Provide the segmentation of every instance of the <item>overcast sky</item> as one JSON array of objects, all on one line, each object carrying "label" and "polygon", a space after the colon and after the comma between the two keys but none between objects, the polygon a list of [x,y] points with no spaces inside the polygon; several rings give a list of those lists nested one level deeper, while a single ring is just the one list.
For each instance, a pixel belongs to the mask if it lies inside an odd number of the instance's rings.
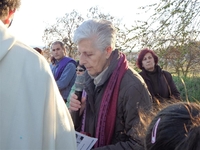
[{"label": "overcast sky", "polygon": [[45,46],[42,40],[42,36],[47,23],[55,23],[57,17],[62,17],[66,13],[70,13],[73,9],[78,12],[86,14],[89,8],[93,7],[98,6],[102,12],[106,13],[110,13],[111,15],[123,20],[123,23],[130,24],[142,16],[136,15],[138,11],[138,7],[153,3],[156,0],[140,0],[134,3],[134,0],[21,0],[21,5],[20,9],[16,13],[12,25],[9,30],[20,40],[28,45],[33,46],[38,46],[42,47]]}]

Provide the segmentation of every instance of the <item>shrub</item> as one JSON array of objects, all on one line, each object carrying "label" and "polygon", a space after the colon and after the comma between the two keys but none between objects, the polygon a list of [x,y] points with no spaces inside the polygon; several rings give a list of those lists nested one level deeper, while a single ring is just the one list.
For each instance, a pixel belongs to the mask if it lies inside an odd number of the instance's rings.
[{"label": "shrub", "polygon": [[178,89],[181,94],[181,98],[185,101],[187,101],[187,99],[192,102],[193,101],[200,101],[200,77],[185,77],[185,78],[183,77],[181,78],[177,76],[173,76],[173,79]]}]

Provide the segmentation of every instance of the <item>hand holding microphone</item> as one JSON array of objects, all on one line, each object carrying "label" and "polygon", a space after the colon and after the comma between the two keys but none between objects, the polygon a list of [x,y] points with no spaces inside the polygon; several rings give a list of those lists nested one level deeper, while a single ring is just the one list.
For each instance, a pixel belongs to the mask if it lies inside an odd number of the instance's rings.
[{"label": "hand holding microphone", "polygon": [[76,94],[78,98],[76,98],[80,101],[81,101],[83,89],[84,89],[85,79],[84,73],[83,75],[77,75],[75,82],[75,94]]},{"label": "hand holding microphone", "polygon": [[[77,75],[75,82],[75,92],[74,94],[76,95],[72,95],[72,99],[71,97],[72,101],[71,100],[72,104],[70,104],[70,107],[74,105],[75,108],[74,109],[77,110],[76,112],[73,113],[75,113],[75,117],[74,124],[79,125],[80,121],[80,117],[79,119],[80,113],[80,107],[78,108],[78,111],[77,108],[76,106],[78,105],[80,106],[80,104],[82,99],[82,95],[85,84],[85,74],[81,75]],[[77,100],[80,102],[79,104],[77,101]],[[75,100],[73,99],[78,98]]]},{"label": "hand holding microphone", "polygon": [[83,108],[85,103],[85,99],[86,98],[82,97],[81,101],[79,101],[77,95],[74,93],[72,93],[70,97],[70,101],[69,108],[70,112],[75,112],[79,110],[80,109],[85,109]]},{"label": "hand holding microphone", "polygon": [[85,84],[85,76],[84,74],[82,75],[77,75],[75,82],[75,93],[71,95],[70,100],[70,110],[72,111],[76,111],[80,108],[79,106],[81,105],[82,95]]}]

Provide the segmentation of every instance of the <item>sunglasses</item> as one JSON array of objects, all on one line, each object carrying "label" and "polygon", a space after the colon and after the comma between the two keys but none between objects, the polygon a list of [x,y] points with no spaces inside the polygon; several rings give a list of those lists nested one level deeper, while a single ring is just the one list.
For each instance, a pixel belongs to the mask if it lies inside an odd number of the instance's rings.
[{"label": "sunglasses", "polygon": [[76,71],[82,72],[86,70],[83,69],[76,69]]}]

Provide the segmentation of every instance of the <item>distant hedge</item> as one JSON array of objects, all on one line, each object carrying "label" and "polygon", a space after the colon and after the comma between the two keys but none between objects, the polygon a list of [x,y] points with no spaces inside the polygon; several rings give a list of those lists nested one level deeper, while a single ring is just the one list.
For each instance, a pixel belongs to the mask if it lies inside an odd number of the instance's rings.
[{"label": "distant hedge", "polygon": [[182,82],[180,77],[174,76],[173,75],[173,79],[177,87],[181,94],[181,97],[185,102],[187,99],[192,102],[193,101],[200,101],[200,77],[185,77],[187,78],[182,77],[183,82]]}]

